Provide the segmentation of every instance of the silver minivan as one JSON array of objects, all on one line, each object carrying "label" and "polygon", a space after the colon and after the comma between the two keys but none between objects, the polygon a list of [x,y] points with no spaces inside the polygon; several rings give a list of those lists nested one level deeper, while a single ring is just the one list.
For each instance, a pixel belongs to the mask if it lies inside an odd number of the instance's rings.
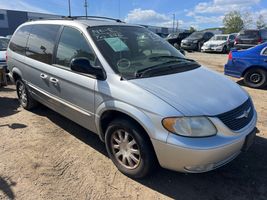
[{"label": "silver minivan", "polygon": [[188,59],[163,39],[141,26],[131,25],[116,20],[100,18],[72,18],[53,20],[39,20],[25,23],[18,28],[11,39],[7,53],[7,60],[10,76],[16,84],[18,97],[22,107],[29,110],[41,103],[98,135],[105,143],[107,151],[112,161],[121,172],[132,178],[141,178],[153,171],[157,164],[165,168],[182,172],[200,173],[215,169],[229,162],[251,145],[255,136],[257,115],[251,99],[248,94],[239,86],[225,77],[202,66],[193,60]]}]

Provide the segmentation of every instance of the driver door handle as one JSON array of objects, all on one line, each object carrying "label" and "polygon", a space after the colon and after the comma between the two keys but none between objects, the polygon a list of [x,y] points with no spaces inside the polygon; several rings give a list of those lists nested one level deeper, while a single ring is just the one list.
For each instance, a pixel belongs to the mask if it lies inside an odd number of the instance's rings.
[{"label": "driver door handle", "polygon": [[48,76],[45,74],[41,73],[40,76],[41,79],[47,79]]},{"label": "driver door handle", "polygon": [[57,81],[59,80],[53,77],[51,77],[50,80],[50,82],[54,84],[55,85],[57,85],[59,81]]}]

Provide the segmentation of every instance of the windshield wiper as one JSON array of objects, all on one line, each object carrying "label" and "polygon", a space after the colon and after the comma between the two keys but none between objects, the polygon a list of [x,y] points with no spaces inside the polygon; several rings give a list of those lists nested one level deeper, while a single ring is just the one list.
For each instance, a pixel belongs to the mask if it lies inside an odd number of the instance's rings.
[{"label": "windshield wiper", "polygon": [[149,58],[150,61],[156,61],[161,59],[168,58],[176,60],[183,60],[193,62],[197,62],[191,59],[181,57],[175,56],[161,55],[163,56],[154,56]]},{"label": "windshield wiper", "polygon": [[[174,60],[163,63],[149,67],[144,69],[138,70],[135,72],[135,76],[136,78],[140,78],[145,77],[146,74],[156,73],[157,74],[164,74],[168,71],[177,70],[180,72],[189,70],[188,69],[187,66],[193,66],[191,67],[196,68],[200,66],[198,63],[194,62],[183,62],[180,60],[185,60],[183,59],[179,60]],[[163,67],[163,65],[170,64],[174,64],[172,63],[176,63],[178,64],[167,66],[168,67]]]}]

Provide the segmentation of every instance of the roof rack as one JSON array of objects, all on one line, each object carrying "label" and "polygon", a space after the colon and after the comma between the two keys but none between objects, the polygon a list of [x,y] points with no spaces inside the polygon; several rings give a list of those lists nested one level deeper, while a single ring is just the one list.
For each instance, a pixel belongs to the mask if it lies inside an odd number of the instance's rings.
[{"label": "roof rack", "polygon": [[28,21],[43,20],[68,20],[83,19],[93,19],[106,20],[115,21],[121,23],[125,23],[119,19],[112,18],[108,17],[94,16],[60,16],[57,18],[45,18],[41,17],[36,19],[31,19]]}]

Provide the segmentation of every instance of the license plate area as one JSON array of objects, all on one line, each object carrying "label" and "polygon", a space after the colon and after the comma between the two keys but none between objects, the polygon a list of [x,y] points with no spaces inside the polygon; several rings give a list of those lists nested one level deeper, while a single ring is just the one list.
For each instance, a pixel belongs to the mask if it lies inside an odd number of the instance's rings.
[{"label": "license plate area", "polygon": [[242,150],[244,152],[246,152],[254,142],[255,137],[256,133],[256,129],[254,129],[251,133],[246,136],[245,141],[243,145]]}]

